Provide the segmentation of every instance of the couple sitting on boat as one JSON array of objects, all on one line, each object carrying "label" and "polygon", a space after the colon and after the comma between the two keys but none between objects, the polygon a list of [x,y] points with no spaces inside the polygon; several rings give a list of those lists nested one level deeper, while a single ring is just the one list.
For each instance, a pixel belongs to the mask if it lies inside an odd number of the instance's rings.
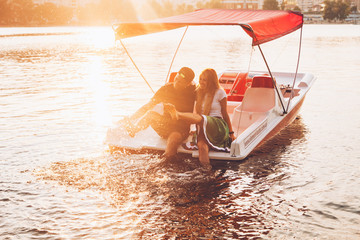
[{"label": "couple sitting on boat", "polygon": [[[209,157],[209,148],[220,151],[228,151],[231,141],[235,139],[234,134],[229,116],[227,112],[227,96],[224,90],[220,86],[215,69],[205,69],[201,74],[199,78],[199,85],[196,87],[193,81],[195,75],[192,69],[183,66],[177,74],[173,82],[165,84],[154,95],[148,103],[143,106],[130,117],[126,118],[125,122],[125,126],[130,136],[134,137],[136,133],[150,126],[162,137],[167,139],[167,145],[164,153],[164,157],[168,158],[176,155],[178,148],[189,135],[190,124],[197,124],[197,145],[199,152],[199,159],[202,166],[211,167]],[[193,112],[195,100],[195,113]]]}]

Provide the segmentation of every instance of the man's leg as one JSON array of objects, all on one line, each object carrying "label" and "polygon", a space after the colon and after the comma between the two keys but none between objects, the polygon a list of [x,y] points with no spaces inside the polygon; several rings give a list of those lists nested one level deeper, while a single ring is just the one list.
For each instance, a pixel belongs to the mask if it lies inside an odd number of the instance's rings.
[{"label": "man's leg", "polygon": [[162,116],[159,114],[153,111],[148,111],[138,122],[136,125],[133,125],[127,129],[128,132],[131,137],[134,137],[136,133],[149,127],[151,125],[149,124],[160,122],[162,121]]},{"label": "man's leg", "polygon": [[173,132],[168,136],[166,149],[163,155],[166,158],[170,158],[176,155],[177,154],[177,150],[180,145],[183,141],[184,139],[183,135],[178,132]]}]

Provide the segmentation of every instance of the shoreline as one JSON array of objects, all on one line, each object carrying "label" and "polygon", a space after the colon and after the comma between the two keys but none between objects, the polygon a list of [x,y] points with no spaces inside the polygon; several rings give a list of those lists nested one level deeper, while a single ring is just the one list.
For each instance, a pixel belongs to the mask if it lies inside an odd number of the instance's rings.
[{"label": "shoreline", "polygon": [[[33,25],[29,24],[25,25],[20,25],[14,24],[16,25],[0,25],[0,28],[45,28],[50,27],[48,28],[55,27],[110,27],[114,24],[76,24],[56,25]],[[360,23],[360,19],[359,21],[351,22],[340,22],[320,21],[315,21],[305,20],[303,25],[317,25],[315,24],[322,25],[359,25]]]}]

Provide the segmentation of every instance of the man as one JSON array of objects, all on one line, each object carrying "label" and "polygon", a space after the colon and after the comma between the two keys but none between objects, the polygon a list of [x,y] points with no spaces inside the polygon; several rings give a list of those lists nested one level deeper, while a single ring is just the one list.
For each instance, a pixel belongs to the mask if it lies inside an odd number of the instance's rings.
[{"label": "man", "polygon": [[130,117],[126,119],[125,127],[132,138],[138,132],[150,126],[163,138],[167,139],[167,145],[164,153],[164,157],[168,158],[176,155],[177,149],[184,140],[185,140],[189,133],[189,124],[183,121],[176,120],[172,119],[168,112],[163,112],[163,104],[169,103],[174,105],[177,111],[182,112],[193,112],[195,97],[195,85],[193,81],[195,75],[192,69],[186,67],[182,67],[175,77],[174,82],[168,83],[161,87],[154,95],[149,102],[142,107]]}]

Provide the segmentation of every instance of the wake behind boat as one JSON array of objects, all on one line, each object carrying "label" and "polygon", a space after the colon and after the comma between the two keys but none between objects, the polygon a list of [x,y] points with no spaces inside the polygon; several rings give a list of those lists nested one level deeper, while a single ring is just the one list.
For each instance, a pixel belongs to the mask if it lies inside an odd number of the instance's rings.
[{"label": "wake behind boat", "polygon": [[[115,30],[117,38],[122,44],[121,38],[140,35],[182,27],[188,27],[192,25],[237,25],[243,28],[253,40],[252,45],[258,47],[268,68],[267,72],[250,71],[244,72],[237,70],[227,70],[219,74],[219,82],[227,93],[228,111],[236,138],[232,143],[229,153],[211,150],[209,154],[210,159],[229,160],[240,160],[245,158],[257,147],[274,136],[294,120],[298,113],[307,93],[315,80],[314,75],[307,73],[297,73],[271,72],[261,49],[260,44],[268,42],[302,28],[303,22],[303,16],[299,13],[280,11],[262,11],[205,9],[186,14],[142,23],[122,23]],[[130,137],[125,129],[120,125],[108,130],[106,141],[111,150],[118,148],[136,150],[159,150],[164,151],[166,147],[166,140],[159,137],[151,127],[138,133],[135,137]],[[184,146],[179,146],[178,152],[189,154],[193,157],[198,158],[199,154],[197,150],[190,150]],[[184,143],[191,141],[192,135]],[[170,76],[168,82],[173,80]]]}]

